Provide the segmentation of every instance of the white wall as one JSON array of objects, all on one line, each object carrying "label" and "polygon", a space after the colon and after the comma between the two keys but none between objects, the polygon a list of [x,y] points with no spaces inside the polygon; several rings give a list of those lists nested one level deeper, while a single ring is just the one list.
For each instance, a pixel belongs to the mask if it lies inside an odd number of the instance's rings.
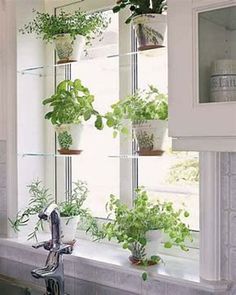
[{"label": "white wall", "polygon": [[19,71],[23,69],[40,65],[44,65],[44,42],[40,39],[36,39],[36,35],[23,35],[17,30],[32,19],[34,15],[32,11],[33,8],[40,12],[44,10],[44,0],[17,0],[16,3],[17,37],[17,67],[18,71],[17,78],[17,132],[18,166],[18,208],[20,209],[26,205],[28,201],[28,192],[27,185],[31,183],[33,179],[40,179],[44,180],[44,167],[45,161],[43,157],[26,157],[22,158],[20,155],[27,153],[44,153],[44,111],[42,105],[42,101],[44,98],[44,77],[39,77],[39,71],[34,71],[32,75],[28,74],[22,75]]}]

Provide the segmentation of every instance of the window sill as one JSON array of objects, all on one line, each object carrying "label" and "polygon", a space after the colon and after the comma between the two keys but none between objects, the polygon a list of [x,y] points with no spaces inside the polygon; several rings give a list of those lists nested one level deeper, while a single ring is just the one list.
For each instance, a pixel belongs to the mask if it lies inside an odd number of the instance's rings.
[{"label": "window sill", "polygon": [[[94,282],[111,287],[117,288],[140,294],[144,284],[155,282],[166,284],[167,283],[205,291],[209,292],[220,293],[225,292],[229,286],[229,282],[225,281],[214,282],[202,280],[199,275],[199,261],[195,259],[175,257],[168,255],[161,255],[165,263],[157,266],[150,266],[147,270],[130,264],[128,260],[129,253],[117,245],[111,244],[97,243],[81,239],[76,245],[72,255],[65,255],[65,275],[76,278]],[[32,242],[26,241],[22,238],[14,239],[4,239],[0,238],[0,257],[5,258],[34,266],[43,266],[47,253],[44,249],[36,250],[31,247]],[[141,276],[144,271],[148,271],[148,282],[143,282]]]}]

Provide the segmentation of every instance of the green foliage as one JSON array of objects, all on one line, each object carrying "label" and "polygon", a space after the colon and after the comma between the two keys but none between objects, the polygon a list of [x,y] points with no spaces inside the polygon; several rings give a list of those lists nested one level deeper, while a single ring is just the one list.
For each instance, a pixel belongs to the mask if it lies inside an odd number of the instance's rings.
[{"label": "green foliage", "polygon": [[95,127],[101,130],[103,127],[102,116],[94,109],[93,104],[94,100],[94,96],[90,94],[89,89],[83,86],[80,80],[76,79],[75,81],[67,80],[62,81],[57,87],[56,92],[51,97],[44,100],[42,104],[52,106],[52,110],[45,115],[45,118],[51,121],[53,125],[70,124],[78,124],[83,121],[88,121],[92,116],[96,116]]},{"label": "green foliage", "polygon": [[171,183],[189,184],[198,183],[200,175],[199,174],[199,162],[198,160],[194,158],[186,159],[181,160],[170,168],[169,174],[168,177],[168,182]]},{"label": "green foliage", "polygon": [[[45,188],[40,181],[34,181],[29,185],[29,189],[30,199],[27,208],[20,213],[19,211],[14,220],[8,219],[13,229],[17,232],[19,232],[21,227],[27,225],[31,217],[37,215],[53,202],[53,199],[52,199],[48,189]],[[68,223],[71,218],[69,217],[80,216],[83,221],[84,218],[87,227],[91,226],[92,220],[91,215],[87,209],[82,208],[83,205],[88,195],[87,183],[79,180],[74,183],[73,190],[71,194],[67,193],[67,201],[62,202],[58,204],[59,209],[61,217],[68,217]],[[38,220],[35,225],[33,231],[28,235],[28,239],[37,239],[37,234],[40,229],[43,229],[43,220]]]},{"label": "green foliage", "polygon": [[181,217],[187,216],[183,210],[176,211],[173,207],[173,204],[169,202],[161,203],[158,201],[154,204],[149,201],[147,192],[140,187],[136,192],[136,196],[133,208],[130,209],[113,195],[110,196],[110,200],[107,205],[107,209],[109,213],[108,218],[112,215],[114,215],[114,220],[111,220],[107,223],[103,224],[102,228],[99,232],[99,239],[105,237],[109,240],[115,238],[118,242],[122,244],[124,249],[129,249],[134,255],[138,259],[142,258],[143,262],[145,259],[143,248],[147,244],[146,233],[150,230],[159,230],[167,234],[170,240],[164,244],[166,248],[170,248],[174,244],[178,245],[181,249],[186,251],[185,240],[188,238],[192,240],[189,228],[181,221]]},{"label": "green foliage", "polygon": [[71,194],[67,193],[67,200],[69,201],[62,202],[59,204],[59,208],[60,214],[63,217],[71,217],[80,215],[81,216],[85,216],[87,211],[87,209],[83,209],[82,207],[84,203],[88,196],[88,190],[87,183],[79,180],[78,181],[74,183],[74,185],[73,190]]},{"label": "green foliage", "polygon": [[[28,205],[26,209],[17,213],[16,218],[13,220],[9,219],[9,221],[13,229],[17,232],[19,232],[21,227],[26,226],[28,223],[31,217],[34,216],[39,213],[47,207],[52,201],[51,195],[49,193],[48,189],[47,189],[42,185],[41,181],[35,180],[37,181],[34,181],[28,186],[29,190],[30,197]],[[35,226],[33,232],[28,235],[28,239],[30,239],[35,238],[37,241],[37,233],[40,228],[44,229],[43,228],[43,221],[38,221]]]},{"label": "green foliage", "polygon": [[151,0],[118,0],[116,1],[117,5],[113,8],[113,12],[116,13],[128,6],[132,14],[131,15],[126,21],[127,24],[130,23],[133,18],[139,15],[146,14],[154,13],[155,14],[162,14],[167,8],[167,1],[165,0],[152,0],[152,7],[150,1]]},{"label": "green foliage", "polygon": [[69,149],[69,147],[73,144],[73,140],[71,134],[70,134],[66,131],[59,133],[58,136],[58,140],[59,144],[62,149]]},{"label": "green foliage", "polygon": [[29,34],[34,33],[39,36],[44,40],[48,42],[52,41],[55,37],[55,35],[68,33],[74,40],[78,34],[86,37],[88,44],[96,36],[101,36],[103,32],[107,27],[110,21],[109,19],[100,12],[96,13],[88,14],[80,10],[75,11],[73,14],[67,13],[63,11],[60,12],[59,15],[50,15],[50,14],[33,10],[36,14],[35,18],[27,24],[24,25],[19,31],[24,34]]},{"label": "green foliage", "polygon": [[128,133],[128,129],[125,125],[124,120],[127,119],[134,123],[141,123],[150,120],[160,119],[161,120],[168,120],[168,105],[167,96],[159,92],[158,89],[153,86],[149,86],[149,89],[145,91],[138,91],[132,95],[129,96],[124,99],[119,101],[111,106],[112,110],[104,115],[105,117],[107,126],[113,128],[116,135],[118,131],[126,135]]}]

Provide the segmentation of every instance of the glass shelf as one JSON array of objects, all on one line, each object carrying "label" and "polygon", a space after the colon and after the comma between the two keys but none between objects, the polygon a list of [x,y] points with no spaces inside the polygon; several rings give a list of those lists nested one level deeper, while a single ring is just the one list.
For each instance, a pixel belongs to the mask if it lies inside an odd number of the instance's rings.
[{"label": "glass shelf", "polygon": [[[23,157],[21,158],[30,157],[67,157],[77,157],[82,155],[84,154],[75,155],[77,154],[64,154],[46,153],[18,153],[18,157]],[[107,155],[106,157],[112,158],[127,159],[134,159],[152,157],[160,157],[160,155],[139,155],[138,153],[136,154],[130,154],[112,155]]]},{"label": "glass shelf", "polygon": [[[96,61],[109,62],[113,60],[118,58],[121,59],[125,59],[125,57],[131,57],[135,55],[144,55],[151,58],[156,57],[163,55],[166,49],[167,48],[163,48],[144,50],[146,51],[140,51],[130,52],[122,54],[116,54],[104,56],[97,56],[92,53],[91,55],[86,56],[82,57],[79,61],[75,62],[65,63],[61,64],[41,65],[29,67],[21,69],[20,69],[16,72],[23,75],[27,74],[42,77],[52,75],[55,69],[59,71],[60,70],[64,70],[69,67],[77,67],[82,64],[86,64],[87,63]],[[125,62],[120,65],[121,69],[123,67],[130,66],[130,64],[128,61],[126,66]]]}]

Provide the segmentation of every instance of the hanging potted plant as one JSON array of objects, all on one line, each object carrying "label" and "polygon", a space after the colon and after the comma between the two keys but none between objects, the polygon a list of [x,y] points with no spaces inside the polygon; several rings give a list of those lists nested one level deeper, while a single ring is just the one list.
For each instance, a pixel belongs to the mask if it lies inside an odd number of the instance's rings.
[{"label": "hanging potted plant", "polygon": [[167,17],[163,13],[167,8],[167,0],[117,0],[117,5],[113,8],[113,12],[115,13],[128,6],[132,13],[126,21],[127,24],[132,23],[135,30],[139,45],[138,48],[139,51],[163,47],[164,42],[167,29]]},{"label": "hanging potted plant", "polygon": [[[71,194],[67,194],[67,201],[62,202],[58,204],[59,210],[61,217],[61,230],[62,242],[66,244],[73,244],[75,241],[76,232],[78,223],[80,219],[85,225],[88,224],[91,219],[91,216],[88,210],[83,208],[83,205],[88,196],[88,192],[87,183],[79,180],[73,184],[73,190]],[[50,194],[48,189],[44,187],[40,181],[33,181],[29,186],[30,199],[27,207],[23,211],[18,212],[14,220],[8,219],[13,229],[18,233],[22,227],[27,225],[30,221],[34,224],[33,229],[28,236],[28,240],[33,239],[38,240],[38,233],[41,231],[46,232],[50,232],[49,223],[38,218],[38,214],[40,213],[53,202],[52,196]]]},{"label": "hanging potted plant", "polygon": [[78,60],[86,43],[87,45],[91,44],[91,40],[97,36],[101,36],[103,32],[107,27],[109,23],[109,19],[107,19],[105,15],[99,12],[97,13],[88,14],[80,10],[77,10],[72,13],[67,13],[62,11],[57,15],[52,15],[42,12],[34,11],[36,14],[35,18],[20,29],[20,32],[24,34],[29,34],[34,33],[48,43],[53,41],[59,59],[58,63],[74,62]]},{"label": "hanging potted plant", "polygon": [[81,136],[83,129],[83,122],[90,120],[94,115],[96,118],[95,122],[95,126],[98,130],[103,128],[102,116],[94,109],[93,104],[94,100],[94,96],[90,94],[88,88],[84,87],[79,79],[74,80],[76,81],[66,80],[63,81],[57,86],[56,93],[51,96],[51,97],[44,100],[42,104],[47,105],[53,109],[45,115],[46,119],[50,120],[55,127],[59,146],[60,146],[59,153],[64,154],[77,154],[81,153]]},{"label": "hanging potted plant", "polygon": [[[168,239],[164,244],[164,248],[171,248],[174,244],[179,247],[184,251],[188,251],[185,242],[188,239],[192,241],[191,233],[187,225],[183,223],[182,219],[189,216],[189,213],[183,210],[175,210],[172,203],[167,202],[163,203],[159,202],[152,203],[149,201],[147,192],[144,189],[140,188],[136,190],[136,199],[135,197],[133,208],[129,208],[113,195],[110,196],[110,200],[106,206],[108,213],[108,222],[104,223],[100,229],[95,228],[89,229],[92,235],[98,240],[106,238],[110,240],[114,239],[123,246],[124,249],[128,249],[131,253],[129,260],[134,264],[146,266],[156,264],[163,260],[158,255],[158,250],[163,237],[163,233],[167,235]],[[146,275],[144,272],[144,279]]]},{"label": "hanging potted plant", "polygon": [[167,95],[160,93],[154,86],[149,86],[149,89],[145,91],[138,91],[122,100],[112,105],[112,111],[105,114],[105,117],[107,126],[114,129],[114,135],[115,137],[118,131],[126,135],[129,131],[125,123],[127,119],[131,121],[134,133],[134,136],[138,144],[138,151],[139,155],[161,155],[165,148],[165,141],[167,137],[168,117],[168,106]]}]

